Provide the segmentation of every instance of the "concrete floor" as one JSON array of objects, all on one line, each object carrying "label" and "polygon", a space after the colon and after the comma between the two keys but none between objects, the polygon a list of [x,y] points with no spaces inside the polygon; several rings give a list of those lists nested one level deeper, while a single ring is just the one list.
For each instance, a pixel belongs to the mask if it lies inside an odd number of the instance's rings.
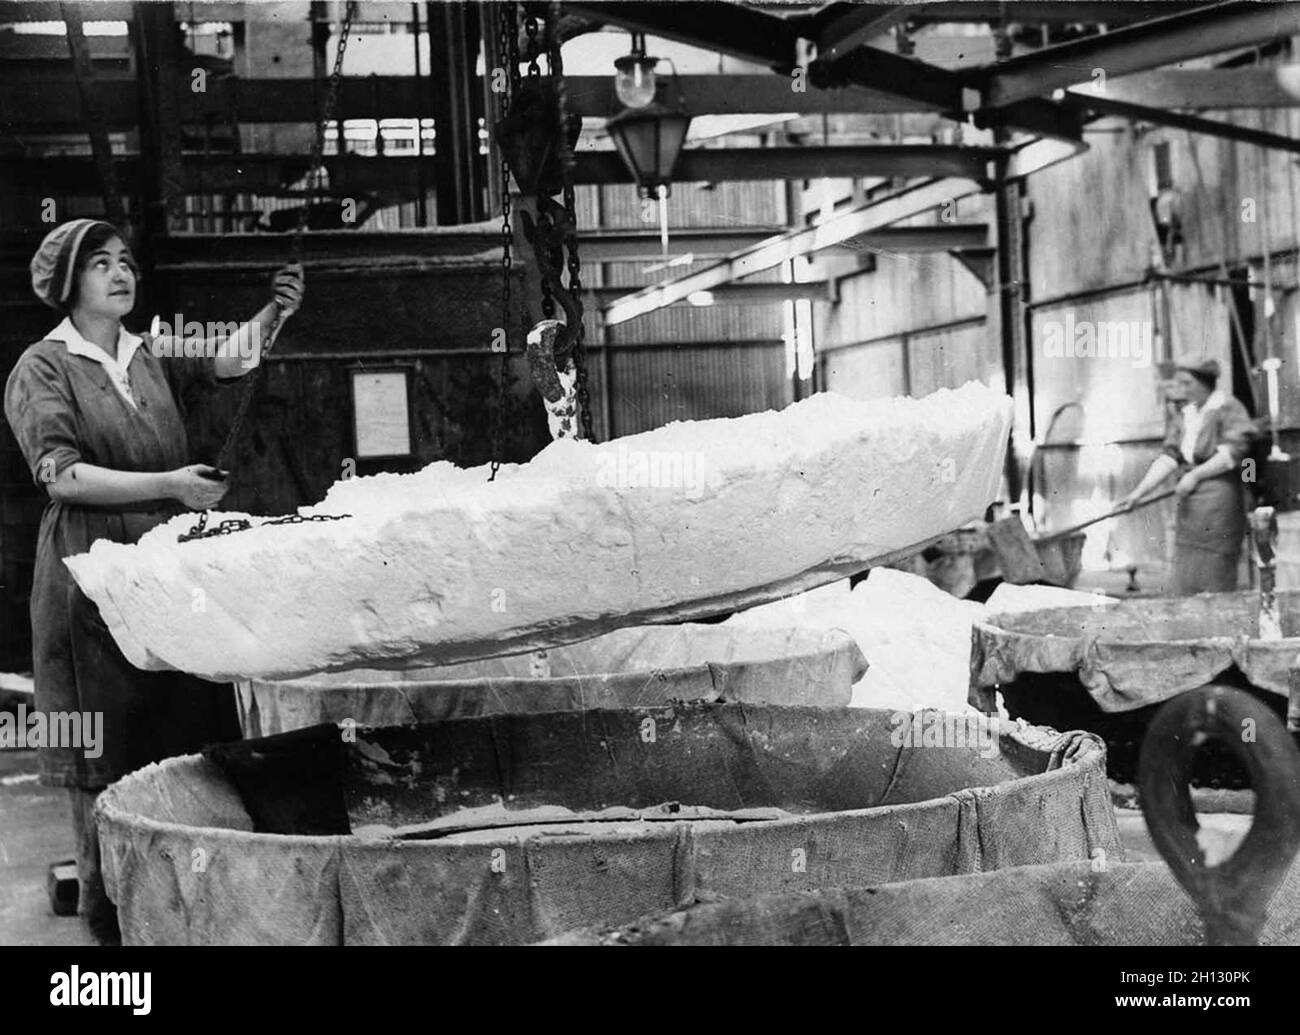
[{"label": "concrete floor", "polygon": [[[1198,813],[1197,817],[1200,829],[1197,836],[1198,843],[1211,865],[1217,865],[1230,856],[1247,832],[1253,818],[1251,814],[1231,813]],[[1139,810],[1115,808],[1117,823],[1127,862],[1160,862],[1161,857],[1151,841],[1144,818]]]},{"label": "concrete floor", "polygon": [[73,858],[73,838],[67,792],[61,788],[44,787],[37,782],[37,751],[8,749],[0,751],[0,945],[13,946],[45,945],[60,946],[85,946],[94,944],[77,917],[57,917],[50,911],[45,886],[48,864]]}]

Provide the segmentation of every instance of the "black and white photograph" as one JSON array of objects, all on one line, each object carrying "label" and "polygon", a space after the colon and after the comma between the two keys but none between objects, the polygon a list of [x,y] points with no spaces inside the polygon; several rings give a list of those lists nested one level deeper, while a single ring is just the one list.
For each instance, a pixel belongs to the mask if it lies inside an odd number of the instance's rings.
[{"label": "black and white photograph", "polygon": [[[430,947],[697,947],[708,957],[541,954],[509,960],[555,996],[575,975],[671,974],[721,996],[741,948],[862,947],[801,964],[955,1001],[1030,965],[1079,976],[1054,990],[1022,977],[1042,1005],[1091,1018],[1162,1009],[1226,1017],[1283,1002],[1300,924],[1300,3],[1157,0],[246,0],[0,0],[0,960],[24,961],[23,1002],[168,1019],[195,993],[301,968],[313,986],[440,972],[430,1001],[494,959]],[[389,946],[387,954],[304,954],[306,946]]]}]

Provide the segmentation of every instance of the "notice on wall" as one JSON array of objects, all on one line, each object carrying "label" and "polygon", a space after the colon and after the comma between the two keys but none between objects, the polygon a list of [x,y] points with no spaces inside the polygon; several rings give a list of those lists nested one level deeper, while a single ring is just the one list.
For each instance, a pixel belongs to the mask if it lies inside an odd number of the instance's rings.
[{"label": "notice on wall", "polygon": [[353,371],[352,378],[355,436],[357,459],[411,455],[407,375],[406,371]]}]

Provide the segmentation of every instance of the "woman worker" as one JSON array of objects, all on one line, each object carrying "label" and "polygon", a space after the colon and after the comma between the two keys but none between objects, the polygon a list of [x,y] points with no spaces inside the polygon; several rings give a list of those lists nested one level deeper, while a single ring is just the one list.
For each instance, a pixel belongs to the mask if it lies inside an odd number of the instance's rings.
[{"label": "woman worker", "polygon": [[63,317],[57,327],[23,353],[5,385],[5,413],[26,462],[49,498],[39,529],[31,603],[36,707],[43,712],[102,713],[100,745],[49,745],[42,751],[42,781],[71,788],[80,891],[79,912],[97,941],[112,944],[119,939],[115,909],[104,893],[92,806],[106,785],[142,765],[240,736],[231,688],[173,672],[137,671],[121,654],[94,606],[73,583],[62,558],[87,551],[97,538],[132,544],[153,527],[182,512],[213,507],[226,492],[220,471],[190,462],[182,414],[198,393],[252,370],[280,307],[290,313],[300,304],[304,284],[299,267],[284,268],[273,277],[274,297],[220,349],[217,341],[184,350],[174,341],[130,334],[121,324],[134,305],[138,273],[122,234],[108,223],[78,218],[48,233],[30,264],[33,292]]},{"label": "woman worker", "polygon": [[1240,401],[1216,388],[1221,369],[1215,360],[1178,366],[1176,380],[1185,401],[1181,411],[1171,409],[1162,449],[1136,488],[1121,500],[1121,506],[1130,507],[1176,472],[1182,472],[1175,489],[1176,509],[1174,596],[1203,592],[1229,592],[1236,589],[1240,552],[1246,528],[1245,495],[1240,469],[1256,430]]}]

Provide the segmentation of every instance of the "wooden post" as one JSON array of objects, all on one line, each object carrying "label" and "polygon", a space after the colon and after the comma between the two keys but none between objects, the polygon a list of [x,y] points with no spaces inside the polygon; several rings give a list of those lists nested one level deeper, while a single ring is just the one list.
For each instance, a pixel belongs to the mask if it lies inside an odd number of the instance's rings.
[{"label": "wooden post", "polygon": [[142,156],[144,160],[142,180],[144,192],[142,219],[145,240],[165,235],[183,225],[185,200],[182,166],[178,90],[190,84],[189,72],[180,67],[181,50],[173,3],[148,3],[135,4],[135,36],[141,100],[140,136]]},{"label": "wooden post", "polygon": [[1006,474],[1010,499],[1015,502],[1021,495],[1034,434],[1032,383],[1032,358],[1029,346],[1025,303],[1026,273],[1021,184],[1016,180],[1007,181],[1000,178],[996,186],[997,274],[990,310],[991,324],[999,328],[1006,390],[1014,402],[1011,444],[1007,457]]},{"label": "wooden post", "polygon": [[499,21],[502,16],[499,2],[479,2],[478,7],[480,28],[485,58],[485,73],[483,79],[483,108],[486,125],[493,138],[486,166],[486,200],[484,217],[490,219],[500,213],[502,206],[502,192],[509,187],[501,183],[500,162],[493,127],[498,117],[498,95],[492,92],[496,68],[507,69],[508,55],[499,53],[498,42]]},{"label": "wooden post", "polygon": [[430,81],[436,132],[435,157],[438,223],[446,225],[471,222],[484,217],[483,211],[481,162],[478,153],[477,121],[483,101],[474,81],[474,65],[479,36],[476,10],[464,2],[428,2],[427,8],[430,42]]}]

